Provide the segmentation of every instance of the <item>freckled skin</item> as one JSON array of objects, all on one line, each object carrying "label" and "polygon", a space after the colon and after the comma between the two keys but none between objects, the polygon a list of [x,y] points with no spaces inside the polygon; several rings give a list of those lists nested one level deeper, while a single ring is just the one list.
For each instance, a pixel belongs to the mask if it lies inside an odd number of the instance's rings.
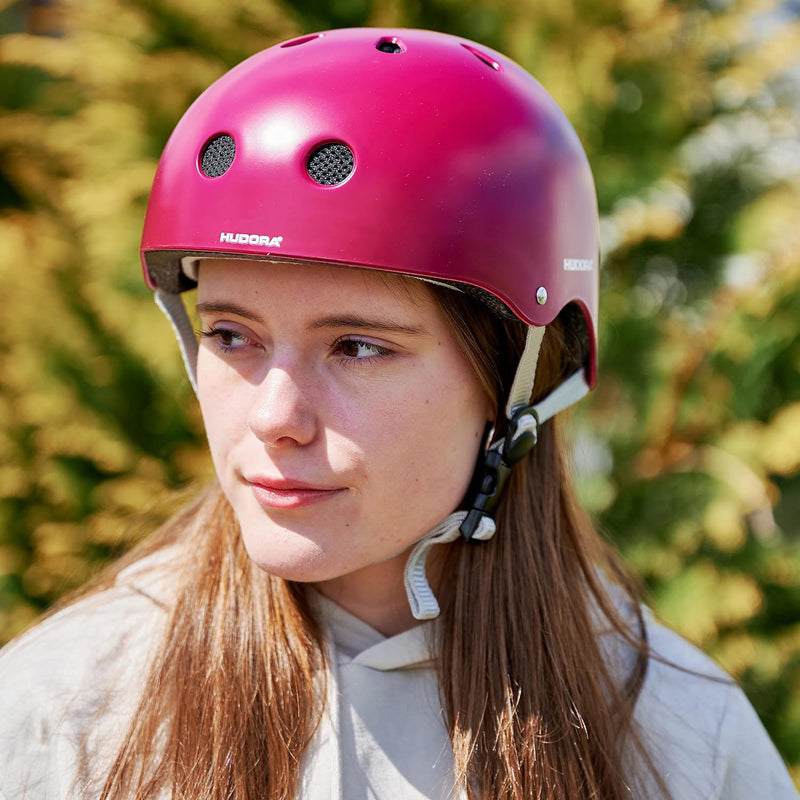
[{"label": "freckled skin", "polygon": [[[408,624],[398,609],[407,609],[402,573],[410,546],[460,504],[469,483],[489,411],[489,402],[427,288],[420,282],[370,271],[321,266],[214,260],[201,263],[197,297],[204,335],[198,361],[199,397],[214,463],[221,485],[237,516],[248,553],[264,569],[283,578],[313,583],[322,591],[386,632]],[[254,475],[296,481],[325,490],[291,508],[275,508],[251,487]]]}]

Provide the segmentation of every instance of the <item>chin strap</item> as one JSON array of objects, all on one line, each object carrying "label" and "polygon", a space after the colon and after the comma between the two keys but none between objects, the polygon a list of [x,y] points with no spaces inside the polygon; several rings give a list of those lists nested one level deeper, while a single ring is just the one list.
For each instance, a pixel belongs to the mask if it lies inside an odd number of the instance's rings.
[{"label": "chin strap", "polygon": [[[405,567],[404,578],[406,593],[413,616],[419,620],[433,619],[439,615],[439,604],[426,578],[426,560],[433,545],[454,542],[459,536],[459,528],[467,516],[467,511],[456,511],[447,517],[418,541],[410,553]],[[495,532],[493,524],[480,527],[472,537],[476,539],[489,539]],[[486,522],[493,522],[487,517]]]},{"label": "chin strap", "polygon": [[513,464],[522,459],[537,443],[539,425],[584,397],[590,390],[583,369],[579,370],[536,404],[529,405],[529,399],[532,392],[540,348],[545,329],[530,327],[526,343],[512,386],[506,408],[508,422],[506,435],[495,442],[487,449],[478,465],[467,516],[460,526],[461,535],[467,540],[492,537],[476,535],[490,527],[494,533],[495,524],[492,517]]},{"label": "chin strap", "polygon": [[198,343],[190,320],[180,295],[166,292],[156,289],[155,294],[155,303],[168,319],[176,336],[187,375],[194,390],[197,395],[196,367],[198,350]]},{"label": "chin strap", "polygon": [[485,541],[491,539],[497,530],[492,515],[499,501],[503,487],[513,464],[522,459],[536,444],[539,425],[585,396],[590,391],[583,369],[579,370],[544,398],[534,405],[529,405],[544,328],[530,328],[525,348],[513,382],[506,410],[508,423],[506,435],[492,444],[486,451],[478,467],[479,473],[468,511],[457,511],[451,514],[418,541],[411,551],[406,564],[404,578],[406,593],[413,616],[419,620],[428,620],[439,616],[440,607],[426,577],[426,561],[433,545],[451,543],[460,536],[471,541]]}]

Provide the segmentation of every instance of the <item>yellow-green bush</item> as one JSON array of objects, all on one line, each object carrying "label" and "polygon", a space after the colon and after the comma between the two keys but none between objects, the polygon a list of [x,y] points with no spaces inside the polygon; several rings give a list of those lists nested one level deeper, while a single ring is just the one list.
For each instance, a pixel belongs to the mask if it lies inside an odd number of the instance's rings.
[{"label": "yellow-green bush", "polygon": [[41,610],[152,528],[211,474],[198,417],[169,329],[140,281],[137,247],[146,198],[159,153],[180,114],[202,89],[234,63],[279,39],[322,27],[374,24],[432,27],[475,38],[509,53],[540,78],[570,115],[586,145],[599,183],[604,251],[600,385],[574,416],[574,446],[584,501],[648,587],[655,610],[740,678],[786,758],[800,770],[800,477],[800,122],[800,85],[788,70],[800,49],[799,25],[762,2],[673,4],[654,0],[432,0],[411,4],[364,0],[303,0],[291,6],[271,0],[70,0],[41,30],[58,31],[58,37],[27,33],[26,3],[0,0],[0,287],[0,639],[7,639],[30,623]]}]

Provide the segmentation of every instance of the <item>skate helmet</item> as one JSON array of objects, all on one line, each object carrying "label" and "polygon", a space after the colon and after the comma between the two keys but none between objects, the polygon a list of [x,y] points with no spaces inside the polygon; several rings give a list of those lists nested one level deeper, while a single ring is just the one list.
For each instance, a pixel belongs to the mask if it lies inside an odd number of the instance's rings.
[{"label": "skate helmet", "polygon": [[[361,28],[303,35],[254,55],[221,77],[194,102],[175,128],[160,160],[148,206],[141,249],[145,278],[177,330],[192,383],[197,346],[179,294],[195,285],[198,259],[213,257],[313,262],[394,272],[444,284],[474,296],[494,314],[526,323],[529,338],[506,405],[509,424],[505,436],[487,450],[461,531],[466,538],[488,538],[493,532],[491,514],[509,467],[534,445],[538,424],[584,395],[595,382],[598,285],[598,214],[593,180],[584,150],[567,118],[538,82],[517,64],[493,50],[460,37],[427,31]],[[534,406],[529,405],[544,327],[573,303],[586,330],[586,366]]]}]

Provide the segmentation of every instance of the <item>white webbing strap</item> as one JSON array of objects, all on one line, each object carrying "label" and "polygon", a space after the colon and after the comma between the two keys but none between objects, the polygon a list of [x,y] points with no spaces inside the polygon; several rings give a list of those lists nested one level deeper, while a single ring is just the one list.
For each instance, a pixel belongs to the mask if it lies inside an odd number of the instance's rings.
[{"label": "white webbing strap", "polygon": [[[540,425],[554,416],[558,413],[582,399],[591,390],[586,380],[584,369],[580,369],[540,401],[531,407],[529,411],[519,416],[514,432],[514,443],[518,442],[524,434],[529,433],[533,434],[535,443],[538,436],[538,429]],[[505,436],[496,443],[502,449],[505,442]]]},{"label": "white webbing strap", "polygon": [[540,348],[546,330],[545,326],[535,327],[529,325],[524,349],[519,362],[509,394],[506,406],[506,418],[511,418],[515,409],[520,406],[526,406],[530,403],[530,399],[534,384]]},{"label": "white webbing strap", "polygon": [[[517,421],[515,439],[528,432],[532,433],[536,436],[539,425],[584,397],[590,390],[582,368],[561,384],[548,395],[532,407],[532,412],[523,414]],[[525,346],[512,385],[506,407],[506,415],[510,420],[516,410],[529,404],[534,385],[538,359],[545,330],[543,327],[529,327]]]},{"label": "white webbing strap", "polygon": [[[467,511],[457,511],[452,513],[419,540],[412,549],[405,566],[404,581],[408,600],[413,616],[420,621],[436,618],[440,610],[438,602],[427,580],[426,571],[426,560],[433,545],[453,542],[460,536],[459,528],[467,515]],[[488,517],[484,517],[478,530],[474,535],[475,539],[486,540],[492,537],[495,531],[494,521]]]},{"label": "white webbing strap", "polygon": [[533,409],[537,416],[540,424],[554,416],[558,413],[582,399],[591,390],[587,382],[584,369],[580,369],[562,383],[548,395],[536,404]]},{"label": "white webbing strap", "polygon": [[155,295],[155,302],[168,319],[175,333],[180,349],[184,365],[191,384],[196,394],[197,390],[196,369],[198,349],[198,345],[192,325],[180,295],[165,292],[157,289]]}]

